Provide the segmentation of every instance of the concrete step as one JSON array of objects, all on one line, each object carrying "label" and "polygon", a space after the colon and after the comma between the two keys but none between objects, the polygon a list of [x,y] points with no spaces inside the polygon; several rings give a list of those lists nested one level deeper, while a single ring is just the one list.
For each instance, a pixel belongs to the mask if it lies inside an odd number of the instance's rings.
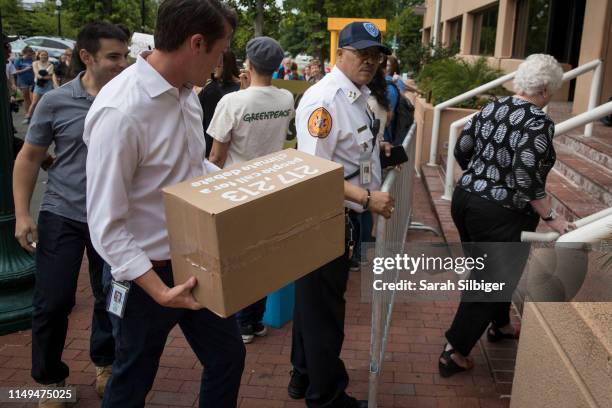
[{"label": "concrete step", "polygon": [[612,170],[584,157],[567,147],[561,146],[556,146],[557,160],[554,169],[581,188],[583,192],[588,194],[598,201],[609,207],[612,206]]},{"label": "concrete step", "polygon": [[567,178],[554,167],[547,177],[546,187],[548,192],[551,196],[553,206],[557,212],[562,214],[567,218],[571,220],[583,218],[608,207],[605,204],[597,200],[587,193],[575,183]]},{"label": "concrete step", "polygon": [[554,142],[556,149],[560,146],[570,149],[572,152],[576,152],[590,161],[600,165],[608,169],[612,169],[612,138],[608,144],[607,139],[596,137],[588,137],[565,134],[554,138]]}]

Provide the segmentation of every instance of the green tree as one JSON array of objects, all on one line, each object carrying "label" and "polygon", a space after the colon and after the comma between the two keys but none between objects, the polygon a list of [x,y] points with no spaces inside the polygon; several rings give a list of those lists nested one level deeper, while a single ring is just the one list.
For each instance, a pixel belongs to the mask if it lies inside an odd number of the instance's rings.
[{"label": "green tree", "polygon": [[[30,28],[31,35],[57,35],[58,25],[55,2],[48,0],[45,3],[34,6],[32,12],[26,12],[27,18]],[[70,13],[65,10],[62,10],[60,15],[61,21],[61,33],[63,37],[74,38],[76,33],[71,23],[70,24],[71,17]]]},{"label": "green tree", "polygon": [[[97,1],[85,0],[64,0],[61,9],[61,17],[62,33],[64,37],[74,38],[82,26],[89,22],[96,21],[107,21],[115,23],[121,23],[127,26],[131,32],[140,32],[153,33],[157,10],[157,0],[145,0],[146,17],[144,30],[142,29],[141,6],[141,0],[101,0]],[[5,29],[8,33],[28,36],[39,35],[57,35],[57,20],[55,0],[48,0],[42,4],[34,5],[31,11],[22,9],[20,0],[0,0],[0,6],[2,10]]]},{"label": "green tree", "polygon": [[244,58],[246,44],[252,37],[263,35],[279,39],[279,23],[282,18],[282,12],[276,4],[275,0],[228,0],[226,3],[236,10],[238,17],[238,26],[234,34],[231,46],[232,49],[239,58]]},{"label": "green tree", "polygon": [[[40,35],[57,35],[57,17],[55,13],[55,3],[49,0],[42,4],[37,4],[33,6],[32,10],[24,10],[19,0],[0,0],[0,9],[2,9],[3,19],[3,23],[5,31],[11,34],[15,34],[27,36]],[[70,13],[62,13],[62,36],[70,36],[74,31],[69,23]]]},{"label": "green tree", "polygon": [[327,14],[325,8],[325,0],[285,0],[283,3],[284,13],[283,20],[280,25],[281,29],[281,35],[280,40],[285,50],[288,50],[294,56],[301,52],[303,52],[316,57],[323,61],[327,57],[329,46],[329,35],[327,31]]},{"label": "green tree", "polygon": [[388,20],[392,18],[394,15],[395,8],[400,6],[401,1],[395,0],[351,0],[347,1],[325,1],[325,9],[328,16],[333,17],[360,18],[370,18],[374,19],[383,18]]},{"label": "green tree", "polygon": [[2,17],[3,29],[6,33],[13,34],[20,34],[24,26],[25,12],[21,6],[19,0],[0,0],[0,10],[2,13]]},{"label": "green tree", "polygon": [[143,30],[142,24],[141,9],[141,0],[100,0],[96,1],[86,0],[64,0],[65,5],[62,8],[67,10],[71,16],[71,24],[76,27],[81,27],[89,22],[96,21],[106,21],[114,23],[121,23],[127,26],[131,32],[138,32],[153,33],[156,18],[157,8],[157,2],[154,0],[145,0],[145,25]]},{"label": "green tree", "polygon": [[388,23],[384,41],[387,45],[391,44],[396,33],[401,47],[405,47],[409,44],[420,39],[420,30],[422,23],[422,17],[414,16],[410,8],[411,4],[420,4],[423,0],[345,0],[341,1],[333,0],[283,0],[283,19],[280,24],[281,30],[281,44],[294,55],[300,52],[305,52],[323,60],[329,58],[329,33],[327,29],[327,18],[332,17],[386,19]]},{"label": "green tree", "polygon": [[397,3],[398,7],[397,13],[391,19],[388,25],[388,33],[385,41],[388,46],[392,46],[393,39],[397,40],[397,49],[396,54],[402,65],[402,71],[411,71],[416,72],[420,67],[420,61],[422,56],[421,37],[421,32],[423,21],[423,17],[414,14],[411,6],[422,3],[422,1],[407,0],[409,1],[401,1]]}]

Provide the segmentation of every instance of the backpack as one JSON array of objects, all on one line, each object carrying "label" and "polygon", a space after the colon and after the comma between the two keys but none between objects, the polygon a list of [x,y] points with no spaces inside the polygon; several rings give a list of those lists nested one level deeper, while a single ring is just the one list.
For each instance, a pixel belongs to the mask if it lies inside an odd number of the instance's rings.
[{"label": "backpack", "polygon": [[408,131],[414,122],[414,111],[415,109],[411,102],[402,94],[396,84],[391,81],[387,82],[394,86],[398,93],[398,102],[395,108],[391,124],[392,138],[393,136],[392,145],[401,145],[406,137]]}]

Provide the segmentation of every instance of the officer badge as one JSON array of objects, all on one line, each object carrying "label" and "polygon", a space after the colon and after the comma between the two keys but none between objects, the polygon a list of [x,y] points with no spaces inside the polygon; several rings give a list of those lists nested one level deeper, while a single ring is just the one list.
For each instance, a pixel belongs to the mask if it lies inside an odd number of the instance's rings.
[{"label": "officer badge", "polygon": [[362,24],[364,25],[363,26],[368,33],[373,37],[377,38],[379,34],[379,30],[374,24],[367,22]]},{"label": "officer badge", "polygon": [[308,130],[311,136],[318,138],[326,138],[330,134],[332,126],[332,118],[329,112],[325,108],[321,107],[312,112],[308,120]]}]

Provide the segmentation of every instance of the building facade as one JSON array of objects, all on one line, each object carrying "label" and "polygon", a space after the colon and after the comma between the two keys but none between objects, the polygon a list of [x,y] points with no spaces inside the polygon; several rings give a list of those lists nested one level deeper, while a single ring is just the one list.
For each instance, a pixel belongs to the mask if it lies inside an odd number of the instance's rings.
[{"label": "building facade", "polygon": [[[439,42],[447,46],[455,43],[459,48],[460,56],[468,59],[480,56],[485,56],[491,66],[507,72],[513,72],[523,59],[534,53],[545,53],[553,55],[567,70],[596,59],[604,61],[600,104],[612,96],[612,0],[441,0]],[[559,98],[573,102],[573,113],[581,113],[587,109],[592,73],[587,73],[566,85],[559,94]],[[436,0],[427,0],[422,39],[425,44],[432,40]]]}]

